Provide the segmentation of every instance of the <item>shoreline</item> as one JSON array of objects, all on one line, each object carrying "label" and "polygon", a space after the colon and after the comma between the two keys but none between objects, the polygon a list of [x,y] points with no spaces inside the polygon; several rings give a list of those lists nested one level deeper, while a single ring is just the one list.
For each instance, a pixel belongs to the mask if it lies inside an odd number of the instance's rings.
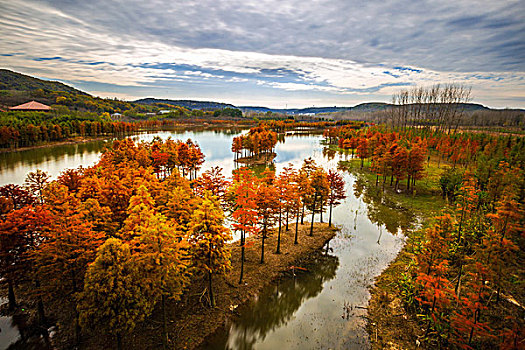
[{"label": "shoreline", "polygon": [[[21,152],[29,150],[47,148],[56,146],[80,144],[90,142],[105,140],[123,136],[121,135],[107,135],[103,136],[90,137],[82,136],[75,136],[62,141],[50,141],[36,145],[12,148],[0,148],[0,154],[16,152]],[[132,133],[124,134],[125,137],[134,135],[139,133],[148,132],[163,131],[182,128],[240,128],[247,127],[244,125],[237,125],[234,123],[228,123],[222,124],[213,122],[209,123],[205,122],[206,123],[191,123],[176,125],[165,128],[161,128],[138,130]]]},{"label": "shoreline", "polygon": [[396,282],[405,271],[405,269],[412,257],[408,250],[410,246],[410,236],[396,257],[376,279],[373,284],[369,287],[370,297],[368,304],[368,320],[366,324],[366,330],[369,335],[371,350],[390,349],[415,349],[419,347],[416,343],[421,334],[421,327],[406,311],[402,304],[402,302],[394,288]]},{"label": "shoreline", "polygon": [[273,163],[274,159],[278,156],[277,155],[274,151],[270,153],[264,153],[260,155],[256,156],[241,157],[234,160],[236,162],[243,165],[243,166],[258,165],[267,165]]},{"label": "shoreline", "polygon": [[[246,260],[244,266],[244,275],[243,284],[238,284],[240,267],[240,247],[238,241],[230,243],[229,247],[232,255],[232,269],[225,277],[215,277],[213,286],[215,295],[216,307],[212,309],[206,306],[202,294],[207,285],[207,281],[203,278],[194,278],[189,288],[179,302],[168,302],[167,310],[169,322],[168,329],[170,340],[169,348],[176,349],[195,349],[202,348],[209,337],[226,324],[227,320],[238,317],[237,308],[249,302],[252,298],[257,296],[264,288],[280,278],[292,266],[306,262],[313,252],[320,250],[330,240],[336,235],[338,228],[334,227],[329,228],[327,223],[314,223],[314,237],[308,236],[310,224],[299,225],[299,244],[293,245],[295,229],[295,224],[291,225],[288,233],[283,226],[281,236],[281,254],[275,254],[277,235],[276,229],[271,230],[265,241],[265,264],[260,264],[261,237],[247,237]],[[126,348],[135,349],[158,348],[161,337],[161,311],[157,309],[149,319],[137,326],[133,333],[123,339],[123,343]],[[80,349],[91,349],[106,348],[114,346],[114,338],[86,333]]]},{"label": "shoreline", "polygon": [[113,136],[105,136],[93,137],[93,138],[78,136],[79,137],[74,137],[63,141],[59,141],[45,142],[47,143],[31,146],[27,146],[23,147],[13,148],[0,149],[0,154],[7,153],[21,152],[36,149],[48,148],[56,146],[69,145],[80,144],[84,143],[97,141],[106,140]]}]

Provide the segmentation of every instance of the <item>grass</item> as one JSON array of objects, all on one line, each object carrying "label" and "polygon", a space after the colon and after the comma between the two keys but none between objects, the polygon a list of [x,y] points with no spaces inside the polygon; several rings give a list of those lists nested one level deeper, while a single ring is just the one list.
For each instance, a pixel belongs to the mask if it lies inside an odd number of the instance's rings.
[{"label": "grass", "polygon": [[[439,214],[447,205],[446,201],[442,199],[440,194],[439,181],[440,176],[443,171],[443,167],[439,168],[436,161],[431,159],[425,170],[426,176],[422,179],[416,182],[414,193],[404,191],[406,185],[406,181],[400,181],[399,188],[401,193],[396,193],[390,185],[388,178],[384,186],[385,194],[389,200],[404,208],[416,211],[418,216],[423,219],[429,218]],[[369,185],[375,186],[376,180],[376,175],[369,171],[370,167],[370,161],[365,159],[363,168],[361,170],[361,160],[356,158],[340,162],[339,167],[345,169],[354,174],[366,180]],[[378,187],[383,188],[383,178],[380,175],[379,180]]]}]

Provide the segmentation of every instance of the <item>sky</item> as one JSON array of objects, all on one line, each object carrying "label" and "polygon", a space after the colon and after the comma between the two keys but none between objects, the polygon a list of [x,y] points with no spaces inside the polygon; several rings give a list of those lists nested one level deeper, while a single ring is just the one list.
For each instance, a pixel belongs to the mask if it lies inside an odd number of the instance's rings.
[{"label": "sky", "polygon": [[42,0],[36,1],[0,0],[0,67],[45,79],[60,81],[97,96],[131,100],[144,97],[205,100],[243,105],[289,108],[320,106],[351,106],[364,102],[389,102],[393,93],[412,87],[454,82],[472,87],[472,101],[496,108],[525,108],[525,1],[429,0],[187,0],[183,1],[147,0]]}]

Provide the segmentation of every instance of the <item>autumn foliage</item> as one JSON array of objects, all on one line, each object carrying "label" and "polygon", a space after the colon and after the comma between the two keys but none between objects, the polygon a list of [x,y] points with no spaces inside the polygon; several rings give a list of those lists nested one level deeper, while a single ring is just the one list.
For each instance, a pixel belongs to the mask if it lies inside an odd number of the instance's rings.
[{"label": "autumn foliage", "polygon": [[[61,324],[60,332],[70,339],[71,344],[80,344],[85,333],[101,331],[114,336],[118,348],[124,348],[128,335],[157,309],[161,316],[163,348],[167,348],[174,334],[168,333],[169,315],[167,308],[180,300],[191,285],[205,279],[207,286],[202,292],[210,307],[215,307],[214,281],[230,271],[231,257],[228,245],[232,238],[230,228],[225,225],[226,214],[232,219],[231,230],[240,233],[242,250],[251,249],[247,243],[248,236],[259,235],[264,242],[273,226],[283,226],[288,230],[288,221],[299,217],[304,204],[318,214],[329,200],[327,173],[317,165],[310,165],[308,172],[302,176],[290,166],[278,176],[268,169],[259,177],[247,168],[236,169],[232,179],[226,179],[220,168],[212,168],[198,175],[205,158],[198,145],[191,140],[184,141],[168,139],[137,143],[130,139],[114,141],[103,153],[98,163],[90,167],[66,170],[53,182],[45,172],[39,171],[28,174],[24,186],[7,185],[0,188],[0,273],[7,286],[10,309],[16,309],[21,299],[34,305],[39,325],[44,329],[51,324]],[[276,145],[275,133],[263,127],[250,133],[254,152],[268,152]],[[336,206],[343,185],[339,181],[334,193],[338,193],[330,203]],[[261,263],[264,263],[264,243],[261,252]],[[244,272],[241,268],[239,279],[242,283]]]}]

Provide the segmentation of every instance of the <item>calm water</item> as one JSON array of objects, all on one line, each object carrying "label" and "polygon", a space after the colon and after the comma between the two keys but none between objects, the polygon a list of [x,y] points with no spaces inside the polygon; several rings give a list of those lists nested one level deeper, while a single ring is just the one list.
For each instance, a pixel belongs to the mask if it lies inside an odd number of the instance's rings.
[{"label": "calm water", "polygon": [[[380,273],[397,254],[404,242],[403,232],[415,219],[408,213],[393,209],[386,205],[373,187],[366,186],[353,175],[345,174],[347,197],[343,204],[334,209],[333,222],[342,229],[330,243],[328,254],[319,255],[316,262],[295,277],[286,278],[265,290],[250,303],[239,310],[241,316],[230,322],[209,340],[205,347],[212,349],[360,349],[368,347],[368,337],[364,328],[367,302],[369,298],[368,287]],[[41,168],[55,177],[66,168],[92,165],[98,159],[105,143],[99,141],[85,144],[62,146],[0,155],[0,185],[8,183],[23,183],[26,173]],[[234,167],[231,141],[240,131],[226,133],[216,130],[202,130],[179,132],[169,131],[133,136],[138,140],[150,140],[157,136],[164,138],[170,137],[184,140],[191,138],[198,143],[206,156],[205,169],[215,166],[223,167],[225,174],[230,174]],[[327,153],[320,144],[321,135],[292,136],[277,145],[276,171],[291,163],[299,167],[304,159],[310,156],[326,168],[336,168],[341,156]],[[0,349],[8,348],[10,342],[15,340],[9,320],[1,318]]]}]

